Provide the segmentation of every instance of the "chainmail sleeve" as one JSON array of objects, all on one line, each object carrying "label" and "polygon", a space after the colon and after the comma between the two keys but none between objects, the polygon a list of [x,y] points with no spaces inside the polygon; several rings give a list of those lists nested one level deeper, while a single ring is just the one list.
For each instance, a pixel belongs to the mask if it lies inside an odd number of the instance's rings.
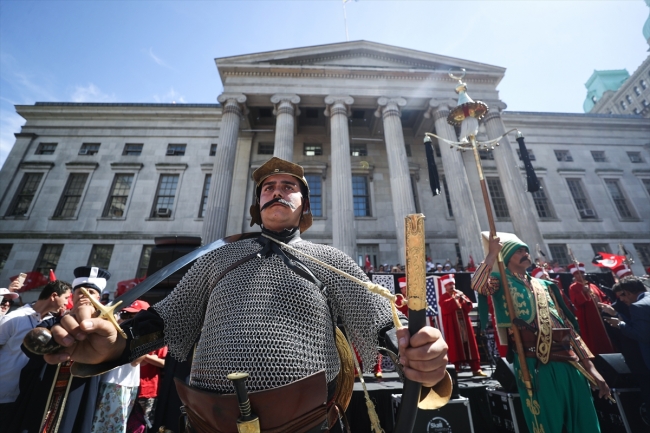
[{"label": "chainmail sleeve", "polygon": [[[334,323],[340,316],[345,326],[347,334],[362,360],[364,372],[371,372],[377,360],[379,333],[382,329],[393,326],[390,304],[388,300],[341,276],[306,258],[299,257],[326,286],[334,315]],[[303,241],[290,245],[363,281],[369,281],[368,277],[356,263],[347,255],[334,247]],[[405,317],[400,314],[401,319]]]},{"label": "chainmail sleeve", "polygon": [[249,254],[256,252],[260,249],[260,245],[249,240],[229,244],[198,259],[171,293],[152,307],[164,321],[164,329],[165,343],[168,347],[170,354],[179,361],[185,361],[201,332],[209,297],[219,276],[232,264]]}]

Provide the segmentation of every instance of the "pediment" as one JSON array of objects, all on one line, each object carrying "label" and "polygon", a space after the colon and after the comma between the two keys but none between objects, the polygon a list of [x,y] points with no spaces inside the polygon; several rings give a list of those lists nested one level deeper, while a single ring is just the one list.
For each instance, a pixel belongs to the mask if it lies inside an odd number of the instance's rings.
[{"label": "pediment", "polygon": [[342,43],[299,48],[215,59],[218,68],[239,67],[263,68],[268,67],[309,67],[330,69],[343,68],[354,70],[403,70],[407,71],[416,70],[446,71],[464,68],[469,72],[503,75],[506,69],[500,67],[481,63],[378,43],[366,41],[355,41]]}]

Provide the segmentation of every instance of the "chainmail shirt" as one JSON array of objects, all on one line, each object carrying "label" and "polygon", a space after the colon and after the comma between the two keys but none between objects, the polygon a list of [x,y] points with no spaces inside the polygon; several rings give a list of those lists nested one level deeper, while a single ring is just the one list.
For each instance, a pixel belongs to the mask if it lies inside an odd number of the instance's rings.
[{"label": "chainmail shirt", "polygon": [[[222,393],[232,393],[234,389],[226,376],[235,371],[248,371],[247,388],[251,391],[273,388],[287,384],[324,369],[329,382],[336,378],[340,367],[332,325],[339,316],[345,325],[349,338],[361,357],[365,370],[370,370],[377,361],[378,332],[392,323],[389,302],[381,297],[302,256],[298,257],[325,286],[324,293],[316,285],[292,271],[277,254],[255,257],[230,271],[217,282],[218,277],[231,265],[249,254],[259,252],[263,247],[254,239],[245,239],[227,245],[202,257],[195,263],[172,293],[153,307],[164,321],[164,338],[171,354],[180,361],[185,360],[198,337],[189,383],[193,386]],[[289,243],[295,248],[365,281],[367,277],[351,258],[335,248],[298,239]],[[329,299],[334,317],[330,316]]]}]

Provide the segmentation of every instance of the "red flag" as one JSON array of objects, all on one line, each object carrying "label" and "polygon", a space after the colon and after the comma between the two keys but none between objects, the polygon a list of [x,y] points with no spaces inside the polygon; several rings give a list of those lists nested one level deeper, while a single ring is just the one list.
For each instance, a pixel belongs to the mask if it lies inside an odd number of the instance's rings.
[{"label": "red flag", "polygon": [[51,268],[49,271],[49,281],[52,282],[57,280],[54,272]]},{"label": "red flag", "polygon": [[592,261],[593,265],[600,267],[613,268],[625,263],[626,257],[609,253],[602,252],[598,252]]},{"label": "red flag", "polygon": [[146,276],[144,277],[121,281],[117,283],[117,288],[115,296],[116,297],[120,296],[133,288],[141,282],[145,280]]},{"label": "red flag", "polygon": [[369,271],[371,267],[371,263],[370,260],[369,255],[366,255],[365,258],[365,271],[367,272]]}]

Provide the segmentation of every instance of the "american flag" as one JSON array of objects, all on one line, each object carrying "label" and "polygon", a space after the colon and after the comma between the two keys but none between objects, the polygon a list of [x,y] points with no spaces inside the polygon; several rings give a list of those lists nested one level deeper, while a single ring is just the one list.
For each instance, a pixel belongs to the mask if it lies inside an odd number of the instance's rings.
[{"label": "american flag", "polygon": [[428,317],[435,319],[439,314],[437,298],[437,277],[433,276],[427,276],[426,279],[426,298],[428,306],[426,313]]}]

